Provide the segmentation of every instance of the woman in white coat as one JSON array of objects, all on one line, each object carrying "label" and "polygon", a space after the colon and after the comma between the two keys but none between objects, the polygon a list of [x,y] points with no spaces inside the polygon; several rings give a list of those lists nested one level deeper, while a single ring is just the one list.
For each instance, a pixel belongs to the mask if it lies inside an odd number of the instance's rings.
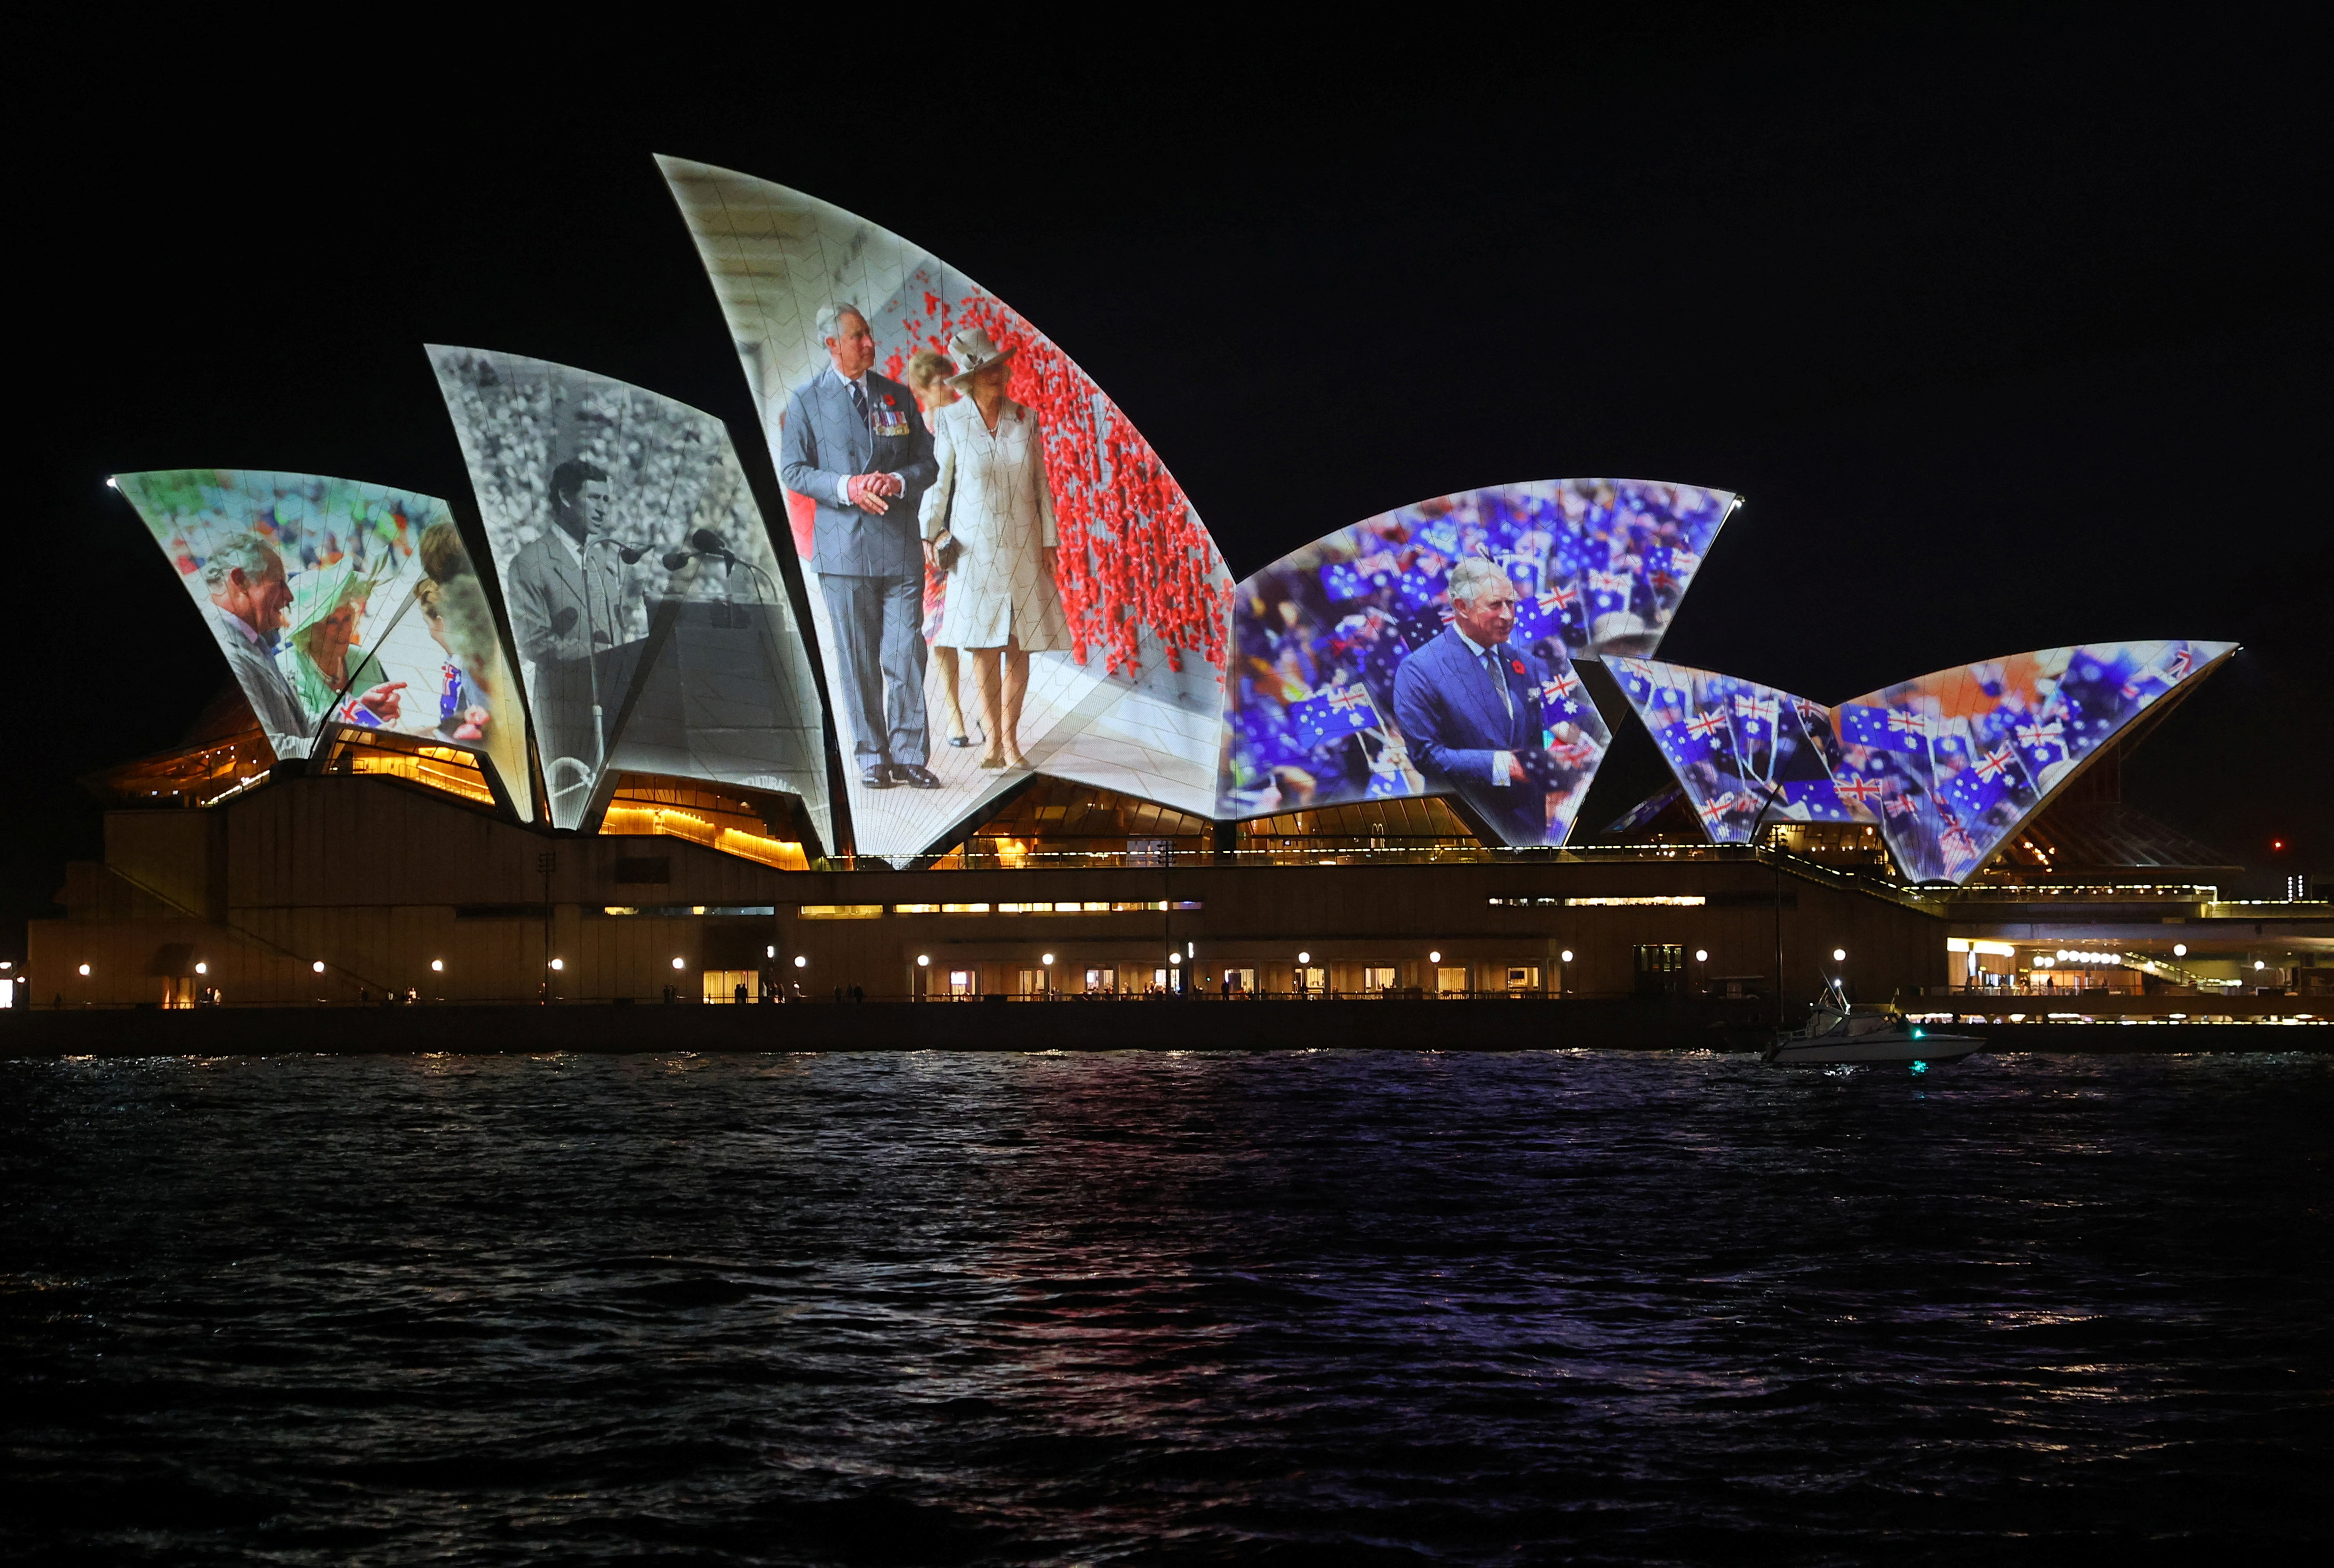
[{"label": "woman in white coat", "polygon": [[1071,639],[1056,582],[1058,532],[1045,469],[1044,437],[1035,412],[1008,398],[1011,352],[999,351],[984,330],[969,329],[957,333],[950,350],[961,370],[948,380],[966,396],[939,410],[933,426],[939,476],[923,498],[920,522],[928,555],[948,573],[944,609],[934,644],[966,650],[972,655],[977,695],[988,743],[982,768],[1028,767],[1017,735],[1032,651],[1067,650]]}]

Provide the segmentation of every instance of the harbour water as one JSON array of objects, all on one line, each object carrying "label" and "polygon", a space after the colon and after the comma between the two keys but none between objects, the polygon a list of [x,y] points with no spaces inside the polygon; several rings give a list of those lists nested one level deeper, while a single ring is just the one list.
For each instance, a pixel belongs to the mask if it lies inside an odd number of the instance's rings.
[{"label": "harbour water", "polygon": [[1180,1053],[26,1058],[0,1063],[0,1557],[41,1563],[1153,1563],[2192,1562],[2207,1551],[2310,1556],[2334,1531],[2334,1061],[2321,1054],[1977,1058],[1946,1070],[1776,1073],[1742,1055],[1580,1052],[1255,1051]]}]

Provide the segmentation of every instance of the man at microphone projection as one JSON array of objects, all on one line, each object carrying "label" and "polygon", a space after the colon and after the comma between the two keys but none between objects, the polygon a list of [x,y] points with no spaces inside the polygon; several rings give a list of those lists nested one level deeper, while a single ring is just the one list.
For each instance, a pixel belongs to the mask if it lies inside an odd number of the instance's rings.
[{"label": "man at microphone projection", "polygon": [[592,535],[605,527],[611,510],[607,473],[589,461],[571,457],[554,467],[548,490],[553,526],[520,550],[506,580],[506,593],[518,653],[531,667],[529,687],[545,782],[555,803],[588,797],[603,757],[595,656],[638,637],[634,618],[642,590],[620,560],[612,540]]}]

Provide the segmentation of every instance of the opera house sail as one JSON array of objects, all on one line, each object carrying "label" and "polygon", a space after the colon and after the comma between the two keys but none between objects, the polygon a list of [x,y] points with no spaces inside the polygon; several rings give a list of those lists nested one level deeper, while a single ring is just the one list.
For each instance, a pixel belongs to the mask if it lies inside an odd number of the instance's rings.
[{"label": "opera house sail", "polygon": [[835,843],[826,779],[818,692],[768,534],[723,423],[699,409],[619,380],[538,360],[467,348],[431,346],[428,351],[464,452],[524,674],[553,824],[564,829],[597,825],[626,774],[710,781],[796,797],[823,844]]},{"label": "opera house sail", "polygon": [[344,733],[359,739],[397,736],[457,749],[478,761],[498,799],[522,817],[532,814],[525,709],[487,589],[475,571],[445,501],[394,487],[319,476],[242,470],[182,469],[116,476],[112,483],[138,513],[193,597],[277,759],[307,758]]},{"label": "opera house sail", "polygon": [[1501,842],[1518,846],[1565,842],[1612,738],[1573,661],[1652,652],[1737,500],[1727,492],[1674,484],[1589,477],[1509,486],[1435,497],[1346,526],[1285,556],[1239,584],[1233,608],[1234,662],[1227,690],[1224,756],[1215,814],[1233,820],[1363,800],[1455,794]]},{"label": "opera house sail", "polygon": [[1114,402],[1050,339],[1002,300],[929,251],[845,210],[776,183],[669,157],[660,160],[726,315],[786,495],[789,538],[803,560],[859,851],[903,860],[930,851],[1032,772],[1099,786],[1205,816],[1214,804],[1230,580],[1218,550],[1167,467]]}]

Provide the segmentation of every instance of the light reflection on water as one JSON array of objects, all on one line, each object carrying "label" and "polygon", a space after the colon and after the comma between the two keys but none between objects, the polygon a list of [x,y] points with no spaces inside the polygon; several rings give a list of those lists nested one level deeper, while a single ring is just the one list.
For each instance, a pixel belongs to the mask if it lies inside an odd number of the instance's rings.
[{"label": "light reflection on water", "polygon": [[1891,1559],[2270,1545],[2328,1533],[2330,1063],[2309,1056],[1975,1060],[1926,1075],[1773,1073],[1741,1057],[1570,1051],[1506,1055],[1308,1051],[1153,1054],[273,1058],[0,1064],[0,1332],[11,1416],[0,1546],[130,1562],[1067,1562]]}]

